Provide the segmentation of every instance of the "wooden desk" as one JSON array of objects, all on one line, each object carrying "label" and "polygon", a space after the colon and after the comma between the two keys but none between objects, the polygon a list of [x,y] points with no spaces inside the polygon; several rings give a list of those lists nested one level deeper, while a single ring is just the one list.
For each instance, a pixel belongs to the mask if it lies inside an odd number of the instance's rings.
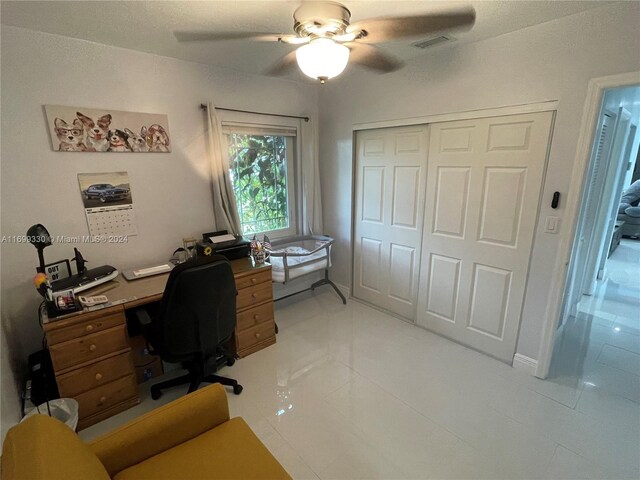
[{"label": "wooden desk", "polygon": [[[83,294],[88,296],[105,294],[114,305],[92,311],[82,311],[50,319],[43,315],[43,327],[51,355],[60,396],[75,398],[79,403],[79,429],[85,428],[139,403],[138,391],[126,324],[125,310],[161,300],[169,273],[127,282],[122,275]],[[276,343],[270,264],[254,265],[250,258],[231,261],[238,292],[237,301],[237,326],[227,346],[233,352],[243,357]]]}]

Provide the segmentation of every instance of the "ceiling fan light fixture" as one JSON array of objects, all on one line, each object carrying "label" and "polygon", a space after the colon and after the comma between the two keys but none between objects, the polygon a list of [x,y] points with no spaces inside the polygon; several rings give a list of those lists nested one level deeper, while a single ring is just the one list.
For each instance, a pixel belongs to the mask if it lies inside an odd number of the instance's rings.
[{"label": "ceiling fan light fixture", "polygon": [[337,76],[343,72],[347,65],[350,51],[347,47],[328,38],[319,38],[313,40],[309,43],[300,47],[296,51],[296,59],[299,67],[304,74],[312,78],[317,79],[322,83],[329,79]]}]

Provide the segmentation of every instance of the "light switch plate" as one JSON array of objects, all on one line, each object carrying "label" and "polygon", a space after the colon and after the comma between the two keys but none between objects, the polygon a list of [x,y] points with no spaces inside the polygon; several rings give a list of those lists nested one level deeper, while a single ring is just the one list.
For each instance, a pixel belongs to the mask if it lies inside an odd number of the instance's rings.
[{"label": "light switch plate", "polygon": [[553,216],[548,216],[546,217],[545,226],[545,232],[548,233],[557,234],[559,229],[559,225],[560,221],[559,217]]}]

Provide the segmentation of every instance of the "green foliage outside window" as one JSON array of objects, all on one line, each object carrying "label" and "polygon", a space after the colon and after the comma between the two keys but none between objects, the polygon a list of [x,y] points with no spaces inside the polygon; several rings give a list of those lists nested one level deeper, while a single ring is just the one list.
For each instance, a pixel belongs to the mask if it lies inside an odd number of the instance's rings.
[{"label": "green foliage outside window", "polygon": [[244,235],[287,228],[289,227],[287,192],[287,163],[286,140],[284,136],[232,134],[229,137],[229,152],[230,172],[240,218]]}]

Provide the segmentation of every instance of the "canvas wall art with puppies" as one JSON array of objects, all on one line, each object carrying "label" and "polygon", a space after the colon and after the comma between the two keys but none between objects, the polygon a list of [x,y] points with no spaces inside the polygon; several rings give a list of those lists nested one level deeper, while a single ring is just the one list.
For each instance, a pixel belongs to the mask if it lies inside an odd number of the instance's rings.
[{"label": "canvas wall art with puppies", "polygon": [[164,153],[171,152],[171,143],[168,126],[168,117],[164,114],[154,114],[79,107],[73,107],[50,105],[45,105],[45,109],[53,150],[65,152],[115,152],[138,153]]}]

